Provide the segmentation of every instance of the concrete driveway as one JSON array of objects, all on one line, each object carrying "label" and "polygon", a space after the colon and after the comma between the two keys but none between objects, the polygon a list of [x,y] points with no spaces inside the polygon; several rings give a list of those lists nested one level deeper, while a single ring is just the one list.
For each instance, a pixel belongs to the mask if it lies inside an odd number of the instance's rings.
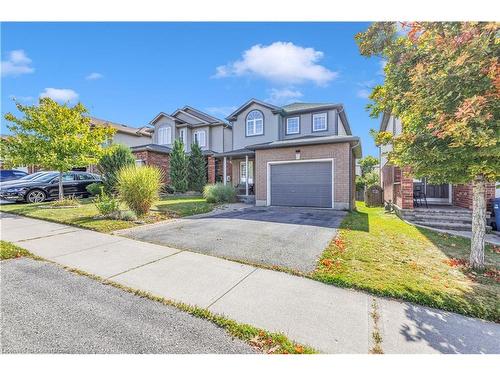
[{"label": "concrete driveway", "polygon": [[244,209],[180,219],[118,232],[119,234],[132,238],[185,250],[190,250],[214,256],[272,266],[279,266],[306,272],[313,271],[322,252],[336,234],[345,212],[331,210],[279,207],[252,207]]}]

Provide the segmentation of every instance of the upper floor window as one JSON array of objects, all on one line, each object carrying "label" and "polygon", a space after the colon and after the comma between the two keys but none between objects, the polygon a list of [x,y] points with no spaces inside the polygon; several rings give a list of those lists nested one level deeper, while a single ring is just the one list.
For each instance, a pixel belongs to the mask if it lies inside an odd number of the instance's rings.
[{"label": "upper floor window", "polygon": [[313,119],[312,130],[313,132],[322,131],[326,131],[327,129],[327,113],[316,113],[318,114],[313,114],[312,121]]},{"label": "upper floor window", "polygon": [[264,117],[262,112],[258,110],[253,110],[248,113],[246,120],[246,135],[251,136],[262,135],[264,132]]},{"label": "upper floor window", "polygon": [[194,142],[198,144],[201,147],[205,147],[206,145],[206,132],[204,131],[195,131],[193,134]]},{"label": "upper floor window", "polygon": [[160,127],[158,130],[158,144],[163,145],[172,143],[171,134],[171,127]]},{"label": "upper floor window", "polygon": [[292,117],[286,119],[286,134],[288,135],[292,134],[296,134],[300,133],[300,117]]}]

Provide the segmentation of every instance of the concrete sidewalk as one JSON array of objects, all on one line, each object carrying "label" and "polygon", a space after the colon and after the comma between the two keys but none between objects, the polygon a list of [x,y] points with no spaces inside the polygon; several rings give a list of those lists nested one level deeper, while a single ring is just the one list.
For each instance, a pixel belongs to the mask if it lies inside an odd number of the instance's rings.
[{"label": "concrete sidewalk", "polygon": [[2,240],[14,242],[35,254],[63,265],[73,267],[155,295],[205,308],[238,321],[276,332],[282,332],[292,339],[327,353],[368,353],[372,345],[373,322],[371,316],[373,300],[377,303],[380,316],[379,328],[383,338],[382,347],[385,353],[500,353],[500,325],[434,309],[372,296],[366,293],[340,288],[279,272],[261,269],[205,255],[142,242],[113,235],[109,235],[58,224],[1,213],[1,228]]}]

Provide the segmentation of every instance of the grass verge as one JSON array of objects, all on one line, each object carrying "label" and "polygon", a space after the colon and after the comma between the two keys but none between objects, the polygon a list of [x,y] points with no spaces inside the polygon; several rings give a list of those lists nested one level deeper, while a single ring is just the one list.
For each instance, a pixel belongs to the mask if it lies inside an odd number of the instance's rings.
[{"label": "grass verge", "polygon": [[218,314],[213,313],[207,309],[201,308],[183,303],[156,296],[147,292],[127,287],[123,285],[77,269],[61,265],[55,262],[34,256],[26,250],[11,243],[4,241],[0,241],[1,259],[6,259],[15,258],[23,256],[29,256],[36,259],[56,264],[68,271],[78,275],[88,277],[105,285],[109,285],[143,298],[146,298],[165,305],[174,307],[196,317],[209,321],[225,330],[228,334],[245,342],[259,351],[266,354],[314,354],[319,352],[308,346],[302,345],[292,341],[282,334],[278,333],[274,333],[246,324],[242,324]]},{"label": "grass verge", "polygon": [[342,223],[338,235],[325,250],[316,269],[309,277],[322,282],[365,290],[377,295],[397,298],[449,311],[493,321],[500,322],[500,248],[486,245],[485,256],[487,269],[483,272],[475,272],[468,268],[467,261],[470,250],[470,240],[416,227],[403,221],[393,214],[386,214],[382,208],[367,208],[363,203],[358,202],[358,210],[348,214]]},{"label": "grass verge", "polygon": [[[100,214],[91,199],[81,199],[77,207],[58,207],[52,203],[45,202],[37,204],[8,204],[0,205],[0,211],[74,226],[106,233],[122,229],[125,229],[140,225],[140,223],[131,221],[95,218]],[[174,217],[180,217],[209,212],[214,208],[214,205],[208,203],[202,198],[164,198],[156,203],[154,208],[157,211],[152,211],[150,215],[143,220],[144,224],[152,223]]]}]

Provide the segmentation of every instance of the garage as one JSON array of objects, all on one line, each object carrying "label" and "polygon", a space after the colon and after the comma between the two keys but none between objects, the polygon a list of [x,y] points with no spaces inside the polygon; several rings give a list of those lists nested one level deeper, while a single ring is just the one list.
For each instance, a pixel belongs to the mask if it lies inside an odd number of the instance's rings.
[{"label": "garage", "polygon": [[277,206],[332,208],[333,199],[333,175],[332,160],[326,161],[297,161],[268,163],[268,205]]}]

